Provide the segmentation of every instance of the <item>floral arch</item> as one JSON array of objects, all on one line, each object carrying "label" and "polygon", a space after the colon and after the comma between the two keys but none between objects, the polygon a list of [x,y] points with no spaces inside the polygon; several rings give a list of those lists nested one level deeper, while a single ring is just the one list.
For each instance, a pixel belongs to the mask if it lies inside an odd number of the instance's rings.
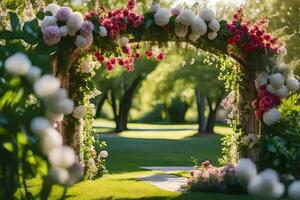
[{"label": "floral arch", "polygon": [[[154,46],[162,46],[169,42],[179,43],[184,42],[188,43],[199,49],[218,55],[230,56],[240,64],[243,77],[243,83],[237,87],[238,94],[234,101],[236,108],[236,131],[244,132],[243,136],[253,134],[259,137],[262,133],[262,126],[273,126],[280,118],[280,113],[277,108],[280,104],[282,98],[288,97],[290,93],[298,90],[300,84],[293,74],[292,68],[283,62],[286,52],[285,43],[265,30],[269,20],[265,19],[252,23],[244,15],[242,7],[234,14],[232,22],[228,23],[224,20],[219,21],[213,11],[208,8],[201,8],[198,16],[189,9],[179,10],[175,8],[169,11],[158,3],[153,3],[151,10],[142,15],[135,13],[135,0],[129,0],[126,7],[110,11],[101,6],[95,11],[90,11],[84,16],[68,7],[61,7],[55,4],[50,4],[37,13],[35,18],[30,19],[21,26],[17,14],[9,13],[12,29],[0,32],[0,40],[13,41],[22,41],[26,43],[25,47],[8,50],[1,46],[1,58],[4,67],[9,74],[33,77],[35,95],[43,99],[43,103],[48,111],[46,115],[49,121],[56,123],[56,130],[62,135],[63,143],[72,146],[81,162],[87,162],[93,142],[91,134],[93,117],[89,103],[91,97],[95,95],[95,88],[90,84],[91,74],[81,74],[76,71],[89,56],[110,71],[118,65],[124,67],[129,71],[134,70],[134,60],[139,59],[144,53],[147,58],[156,56],[156,60],[163,60],[164,55],[161,51],[156,55],[149,49],[142,49],[144,41]],[[259,157],[254,149],[247,149],[243,151],[239,150],[239,157],[250,157],[259,164]],[[24,56],[13,53],[22,52],[28,55],[33,64],[44,68],[24,67]],[[49,126],[48,122],[44,120],[36,124],[32,122],[31,131],[39,132],[40,125]],[[62,102],[60,96],[64,96],[63,92],[59,92],[58,87],[64,88],[72,102],[64,97]],[[40,77],[41,71],[54,74]],[[235,161],[239,158],[228,158]],[[55,101],[64,103],[54,103],[49,101]],[[14,59],[20,60],[17,64]],[[44,89],[50,91],[45,93]]]}]

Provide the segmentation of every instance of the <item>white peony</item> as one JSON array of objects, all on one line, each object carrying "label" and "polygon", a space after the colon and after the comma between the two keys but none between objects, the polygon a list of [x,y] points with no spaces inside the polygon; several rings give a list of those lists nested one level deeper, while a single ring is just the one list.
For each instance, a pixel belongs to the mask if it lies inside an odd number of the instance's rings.
[{"label": "white peony", "polygon": [[82,26],[83,22],[83,17],[81,13],[79,12],[74,12],[69,18],[66,24],[68,28],[70,37],[75,35],[77,31],[79,31]]},{"label": "white peony", "polygon": [[109,157],[108,156],[108,152],[104,150],[100,152],[100,157],[105,158]]},{"label": "white peony", "polygon": [[175,32],[176,36],[181,38],[185,38],[188,32],[188,27],[180,24],[176,24],[175,27]]},{"label": "white peony", "polygon": [[42,72],[40,68],[35,66],[31,66],[33,67],[30,67],[28,73],[27,71],[26,77],[29,81],[34,82],[40,78]]},{"label": "white peony", "polygon": [[38,136],[40,136],[49,128],[51,128],[51,123],[44,117],[38,117],[34,118],[31,122],[30,127],[32,132]]},{"label": "white peony", "polygon": [[60,80],[55,77],[51,75],[44,75],[38,80],[34,83],[34,89],[35,93],[38,97],[43,98],[50,96],[56,93],[60,87]]},{"label": "white peony", "polygon": [[171,16],[171,14],[169,10],[164,8],[160,8],[159,11],[158,9],[154,16],[154,20],[156,24],[156,25],[160,26],[164,26],[168,24],[169,22],[169,20]]},{"label": "white peony", "polygon": [[188,9],[183,9],[180,14],[180,15],[177,16],[176,21],[177,22],[185,26],[189,26],[192,25],[195,17],[195,13],[192,10]]},{"label": "white peony", "polygon": [[70,177],[69,174],[68,170],[63,168],[53,167],[51,167],[48,172],[48,176],[52,182],[59,184],[65,185],[68,181]]},{"label": "white peony", "polygon": [[271,182],[277,182],[279,181],[279,177],[276,171],[272,169],[266,169],[259,174],[262,178]]},{"label": "white peony", "polygon": [[59,27],[61,36],[63,37],[67,36],[69,31],[68,32],[68,28],[65,24],[64,26],[61,26]]},{"label": "white peony", "polygon": [[277,89],[281,88],[284,84],[285,79],[284,78],[282,74],[280,73],[274,73],[276,74],[272,74],[269,79],[270,79],[270,84],[276,89]]},{"label": "white peony", "polygon": [[156,2],[152,3],[152,4],[150,8],[151,11],[153,12],[157,12],[161,7],[160,3]]},{"label": "white peony", "polygon": [[208,26],[209,26],[210,29],[214,32],[218,32],[220,30],[220,26],[219,22],[215,19],[214,19],[210,21]]},{"label": "white peony", "polygon": [[282,86],[281,88],[277,90],[276,94],[281,98],[285,98],[289,96],[289,91],[286,86]]},{"label": "white peony", "polygon": [[51,3],[46,6],[44,11],[47,12],[51,12],[53,16],[55,16],[57,12],[60,8],[60,6],[54,3]]},{"label": "white peony", "polygon": [[267,85],[269,77],[270,76],[266,73],[264,72],[260,72],[262,73],[258,73],[256,76],[255,83],[256,88],[259,88],[261,86]]},{"label": "white peony", "polygon": [[277,94],[277,90],[270,84],[268,84],[266,88],[268,92],[272,93],[273,94]]},{"label": "white peony", "polygon": [[126,37],[121,37],[119,43],[121,47],[126,47],[129,43],[129,39]]},{"label": "white peony", "polygon": [[73,149],[67,146],[62,146],[54,148],[49,152],[48,157],[50,164],[56,167],[68,168],[69,167],[75,162],[76,158],[75,153]]},{"label": "white peony", "polygon": [[31,62],[27,56],[23,53],[19,53],[21,52],[17,53],[16,53],[7,58],[4,63],[4,67],[7,72],[14,75],[18,75],[22,76],[27,74],[31,66]]},{"label": "white peony", "polygon": [[288,191],[288,195],[291,199],[295,200],[299,200],[300,198],[300,181],[295,181],[289,186]]},{"label": "white peony", "polygon": [[64,115],[63,113],[56,113],[49,110],[47,110],[45,114],[46,117],[53,123],[55,123],[63,121]]},{"label": "white peony", "polygon": [[196,33],[192,33],[189,35],[189,39],[195,42],[200,38],[200,34]]},{"label": "white peony", "polygon": [[56,103],[56,111],[58,111],[60,113],[67,114],[65,115],[71,114],[74,108],[74,102],[71,100],[67,98],[66,99],[60,100]]},{"label": "white peony", "polygon": [[49,26],[56,26],[57,24],[57,19],[53,16],[45,16],[41,22],[41,30],[44,34],[45,29]]},{"label": "white peony", "polygon": [[199,14],[202,19],[207,22],[209,22],[216,18],[214,11],[208,8],[203,8],[200,10],[200,14]]},{"label": "white peony", "polygon": [[80,119],[84,117],[87,111],[85,107],[83,106],[77,106],[79,107],[75,107],[74,111],[73,109],[73,114],[72,114],[74,118]]},{"label": "white peony", "polygon": [[241,158],[238,162],[238,163],[236,167],[236,172],[238,177],[244,180],[248,180],[248,181],[252,178],[257,174],[257,170],[255,165],[250,159],[246,158]]},{"label": "white peony", "polygon": [[208,33],[208,38],[209,40],[213,40],[217,37],[217,33],[215,32],[212,32]]},{"label": "white peony", "polygon": [[263,120],[265,124],[270,126],[273,125],[279,121],[281,117],[281,115],[277,108],[273,108],[263,114]]},{"label": "white peony", "polygon": [[299,81],[295,78],[290,76],[290,77],[287,78],[286,82],[286,86],[289,91],[294,92],[298,90],[299,88]]},{"label": "white peony", "polygon": [[100,26],[99,29],[99,35],[102,37],[106,37],[107,35],[107,30],[104,26]]},{"label": "white peony", "polygon": [[93,42],[93,36],[91,33],[89,36],[85,37],[81,36],[83,35],[78,35],[76,36],[75,45],[79,48],[87,48],[91,46]]},{"label": "white peony", "polygon": [[42,135],[41,136],[41,148],[44,154],[47,155],[53,149],[57,147],[62,146],[63,141],[61,135],[55,129],[51,127],[51,128],[46,129]]},{"label": "white peony", "polygon": [[200,36],[205,35],[207,31],[207,25],[203,20],[201,17],[197,16],[198,17],[195,17],[191,26],[191,28],[192,32],[196,34],[200,34]]}]

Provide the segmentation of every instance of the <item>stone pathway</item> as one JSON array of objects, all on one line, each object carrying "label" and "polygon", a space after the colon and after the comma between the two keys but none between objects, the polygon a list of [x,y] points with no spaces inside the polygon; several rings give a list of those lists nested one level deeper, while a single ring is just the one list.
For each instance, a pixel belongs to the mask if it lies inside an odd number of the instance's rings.
[{"label": "stone pathway", "polygon": [[157,187],[162,189],[174,192],[181,192],[183,191],[181,187],[182,185],[186,184],[187,180],[186,178],[170,174],[171,172],[178,171],[189,171],[193,170],[193,167],[181,166],[163,166],[165,167],[157,166],[152,166],[150,167],[140,167],[143,169],[158,171],[161,171],[165,173],[163,174],[156,174],[148,176],[142,177],[139,179]]}]

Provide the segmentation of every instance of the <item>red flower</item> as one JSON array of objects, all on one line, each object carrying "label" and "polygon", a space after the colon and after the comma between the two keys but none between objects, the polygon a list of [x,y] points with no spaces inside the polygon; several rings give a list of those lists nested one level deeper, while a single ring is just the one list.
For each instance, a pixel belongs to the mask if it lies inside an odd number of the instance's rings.
[{"label": "red flower", "polygon": [[151,58],[153,56],[153,52],[151,51],[146,51],[145,53],[147,58]]},{"label": "red flower", "polygon": [[119,59],[118,62],[119,65],[122,66],[125,64],[124,60],[123,59]]},{"label": "red flower", "polygon": [[137,59],[140,59],[141,58],[141,54],[137,51],[135,55],[136,60]]},{"label": "red flower", "polygon": [[156,59],[157,61],[161,61],[165,58],[165,54],[162,52],[161,52],[157,55]]},{"label": "red flower", "polygon": [[202,166],[205,167],[209,167],[211,163],[209,163],[211,162],[207,160],[203,162],[202,161]]}]

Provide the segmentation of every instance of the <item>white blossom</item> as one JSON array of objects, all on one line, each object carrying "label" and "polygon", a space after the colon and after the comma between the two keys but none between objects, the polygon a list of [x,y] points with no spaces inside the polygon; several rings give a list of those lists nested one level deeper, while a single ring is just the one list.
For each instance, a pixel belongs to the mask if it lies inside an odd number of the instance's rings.
[{"label": "white blossom", "polygon": [[273,94],[277,94],[277,90],[270,84],[268,84],[266,88],[268,92],[272,93]]},{"label": "white blossom", "polygon": [[41,148],[44,154],[47,155],[52,149],[57,147],[62,146],[63,141],[61,135],[55,129],[51,127],[51,128],[46,129],[42,135],[41,136]]},{"label": "white blossom", "polygon": [[68,32],[68,28],[65,24],[64,26],[61,26],[59,27],[61,36],[63,37],[67,36],[69,31]]},{"label": "white blossom", "polygon": [[248,181],[252,178],[257,174],[257,170],[255,165],[250,159],[246,158],[241,158],[238,162],[238,163],[236,167],[237,176],[242,179],[244,180],[248,180]]},{"label": "white blossom", "polygon": [[87,48],[92,45],[93,41],[93,36],[91,33],[89,36],[85,37],[81,35],[77,35],[76,37],[75,44],[78,48]]},{"label": "white blossom", "polygon": [[188,32],[188,27],[180,24],[176,24],[175,27],[175,32],[176,36],[180,37],[181,38],[185,38]]},{"label": "white blossom", "polygon": [[289,91],[285,85],[284,85],[279,89],[277,90],[276,94],[281,98],[285,98],[289,96]]},{"label": "white blossom", "polygon": [[300,198],[300,181],[295,181],[289,186],[288,191],[288,195],[291,199],[295,200],[299,200]]},{"label": "white blossom", "polygon": [[289,91],[294,92],[298,90],[299,88],[299,82],[296,78],[289,76],[286,81],[286,86]]},{"label": "white blossom", "polygon": [[102,151],[101,151],[99,155],[101,156],[99,157],[106,158],[108,157],[108,152],[104,150]]},{"label": "white blossom", "polygon": [[93,62],[88,61],[84,61],[81,65],[80,71],[83,73],[90,73],[93,69],[95,67],[95,63]]},{"label": "white blossom", "polygon": [[72,36],[74,36],[75,35],[77,31],[79,31],[82,26],[83,22],[83,17],[81,13],[79,12],[74,12],[69,18],[66,25],[67,25],[69,31],[69,35]]},{"label": "white blossom", "polygon": [[35,66],[31,66],[29,69],[29,70],[26,75],[26,77],[29,81],[34,82],[40,78],[42,72],[40,68]]},{"label": "white blossom", "polygon": [[287,50],[285,46],[281,46],[278,50],[278,53],[281,54],[279,55],[283,57],[287,55]]},{"label": "white blossom", "polygon": [[126,46],[129,44],[129,39],[126,37],[121,37],[119,42],[121,47],[125,47]]},{"label": "white blossom", "polygon": [[7,72],[14,75],[18,75],[22,76],[27,74],[31,66],[31,62],[25,54],[20,52],[12,55],[5,60],[4,67]]},{"label": "white blossom", "polygon": [[191,29],[193,33],[200,34],[200,36],[205,35],[207,31],[207,25],[203,20],[201,17],[197,16],[198,17],[195,17],[191,26]]},{"label": "white blossom", "polygon": [[45,16],[41,22],[41,30],[44,34],[45,29],[49,26],[56,26],[57,24],[57,19],[53,16]]},{"label": "white blossom", "polygon": [[164,8],[160,8],[159,11],[158,9],[154,16],[154,20],[156,24],[156,25],[160,26],[164,26],[168,24],[169,22],[169,20],[171,16],[171,14],[169,10]]},{"label": "white blossom", "polygon": [[256,88],[259,88],[261,86],[267,85],[269,76],[267,73],[263,72],[260,72],[262,73],[258,73],[256,76],[255,83]]},{"label": "white blossom", "polygon": [[219,22],[215,19],[214,19],[210,21],[208,26],[209,26],[210,29],[214,32],[218,32],[220,30],[220,26]]},{"label": "white blossom", "polygon": [[79,107],[75,107],[74,111],[73,109],[73,114],[72,114],[74,118],[80,119],[84,117],[87,111],[85,107],[83,106],[77,106]]},{"label": "white blossom", "polygon": [[195,17],[195,13],[192,10],[188,9],[183,9],[180,14],[180,15],[177,16],[176,21],[177,22],[185,26],[189,26],[192,25]]},{"label": "white blossom", "polygon": [[57,12],[60,8],[60,6],[54,3],[52,3],[48,4],[45,8],[45,12],[49,11],[50,12],[51,12],[53,16],[55,16]]},{"label": "white blossom", "polygon": [[106,37],[107,35],[107,30],[104,26],[100,26],[99,29],[99,35],[102,37]]},{"label": "white blossom", "polygon": [[273,108],[263,114],[263,120],[265,124],[270,126],[273,125],[279,121],[281,117],[281,115],[277,108]]},{"label": "white blossom", "polygon": [[41,98],[44,98],[52,95],[55,94],[60,87],[60,80],[55,77],[51,75],[44,75],[38,80],[34,83],[34,90],[36,95]]},{"label": "white blossom", "polygon": [[51,128],[51,123],[44,117],[35,117],[31,122],[30,127],[32,132],[38,136],[40,136],[49,128]]},{"label": "white blossom", "polygon": [[75,161],[76,157],[75,158],[75,153],[73,149],[67,146],[62,146],[54,148],[49,152],[48,157],[50,164],[55,167],[67,168],[71,166]]},{"label": "white blossom", "polygon": [[284,84],[285,79],[284,78],[282,74],[280,73],[274,73],[276,74],[272,74],[269,79],[270,79],[270,84],[276,89],[277,89],[281,88]]},{"label": "white blossom", "polygon": [[200,14],[199,14],[204,21],[209,22],[216,18],[214,11],[208,8],[203,8],[200,10]]},{"label": "white blossom", "polygon": [[209,40],[213,40],[217,37],[217,33],[215,32],[212,32],[208,33],[208,38]]},{"label": "white blossom", "polygon": [[46,117],[53,123],[55,123],[63,121],[64,115],[63,113],[59,113],[53,112],[49,110],[47,110],[45,114]]},{"label": "white blossom", "polygon": [[150,10],[153,12],[154,12],[158,11],[161,7],[160,3],[156,2],[155,2],[151,4]]},{"label": "white blossom", "polygon": [[55,167],[51,167],[48,172],[48,176],[52,182],[64,185],[67,183],[70,177],[69,176],[69,171],[68,173],[67,169]]},{"label": "white blossom", "polygon": [[57,19],[63,22],[67,22],[69,18],[73,12],[73,10],[69,7],[62,7],[60,8],[59,8],[55,16],[56,16]]},{"label": "white blossom", "polygon": [[197,41],[200,37],[200,34],[196,33],[192,33],[189,35],[189,39],[193,41]]}]

